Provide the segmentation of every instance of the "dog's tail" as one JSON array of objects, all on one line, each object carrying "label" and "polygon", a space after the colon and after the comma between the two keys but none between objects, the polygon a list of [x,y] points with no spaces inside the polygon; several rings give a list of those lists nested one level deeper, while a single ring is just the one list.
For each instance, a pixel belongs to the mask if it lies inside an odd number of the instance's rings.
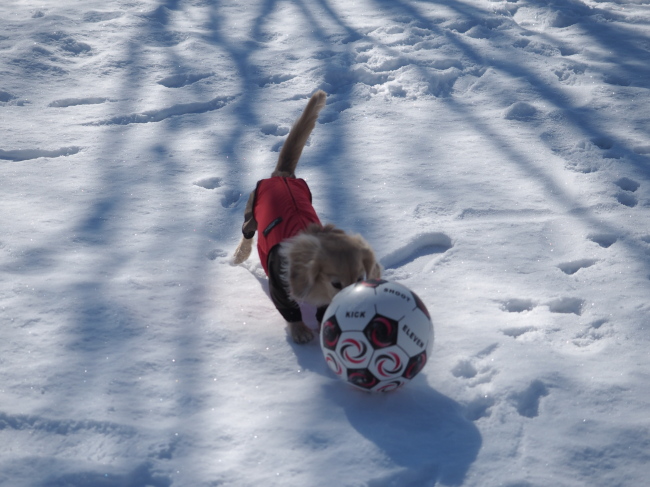
[{"label": "dog's tail", "polygon": [[315,125],[319,113],[325,105],[326,97],[326,92],[319,90],[313,94],[301,116],[294,124],[281,150],[277,164],[272,176],[282,176],[295,177],[295,170],[305,144]]}]

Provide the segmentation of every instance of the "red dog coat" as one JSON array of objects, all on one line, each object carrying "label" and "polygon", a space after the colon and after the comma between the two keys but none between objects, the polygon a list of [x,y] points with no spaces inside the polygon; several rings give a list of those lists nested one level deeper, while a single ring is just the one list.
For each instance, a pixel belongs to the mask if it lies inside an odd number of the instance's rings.
[{"label": "red dog coat", "polygon": [[253,210],[253,214],[258,226],[258,251],[261,262],[267,275],[269,274],[268,255],[273,248],[283,241],[296,235],[312,223],[322,225],[312,205],[312,195],[304,179],[284,177],[272,177],[272,178],[260,180],[257,185]]}]

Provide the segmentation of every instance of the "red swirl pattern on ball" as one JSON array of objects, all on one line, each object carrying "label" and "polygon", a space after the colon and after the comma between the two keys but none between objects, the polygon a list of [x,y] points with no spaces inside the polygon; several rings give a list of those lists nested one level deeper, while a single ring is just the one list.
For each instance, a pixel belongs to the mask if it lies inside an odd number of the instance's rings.
[{"label": "red swirl pattern on ball", "polygon": [[370,389],[379,383],[379,380],[375,377],[366,369],[359,370],[348,370],[348,381],[353,384],[364,389]]},{"label": "red swirl pattern on ball", "polygon": [[380,376],[387,378],[397,375],[401,372],[403,365],[401,358],[395,352],[381,353],[375,359],[375,366],[377,367],[377,371]]},{"label": "red swirl pattern on ball", "polygon": [[380,316],[376,316],[373,320],[371,324],[370,336],[373,346],[380,348],[389,346],[393,344],[391,338],[394,334],[395,325],[387,318]]},{"label": "red swirl pattern on ball", "polygon": [[427,357],[426,352],[423,352],[418,355],[411,358],[403,375],[403,377],[407,379],[411,379],[421,371],[424,367],[427,361]]},{"label": "red swirl pattern on ball", "polygon": [[324,344],[327,348],[334,349],[337,343],[340,336],[340,331],[336,323],[328,319],[323,325],[323,340]]},{"label": "red swirl pattern on ball", "polygon": [[377,392],[390,392],[395,390],[401,387],[404,383],[404,382],[397,380],[382,385],[375,390]]},{"label": "red swirl pattern on ball", "polygon": [[330,354],[328,354],[325,358],[326,362],[330,368],[337,375],[342,375],[343,371],[342,367],[341,366],[337,360]]},{"label": "red swirl pattern on ball", "polygon": [[340,354],[347,362],[354,364],[359,364],[365,361],[368,350],[366,343],[360,341],[352,338],[347,338],[342,341],[342,345],[340,349]]}]

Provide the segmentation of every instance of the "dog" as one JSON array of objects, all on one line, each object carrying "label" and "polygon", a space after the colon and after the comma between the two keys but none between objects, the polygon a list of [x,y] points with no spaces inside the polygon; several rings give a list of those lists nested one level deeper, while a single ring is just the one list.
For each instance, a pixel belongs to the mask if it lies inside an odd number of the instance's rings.
[{"label": "dog", "polygon": [[260,260],[269,280],[269,293],[276,308],[287,322],[290,333],[295,342],[301,344],[311,341],[315,335],[303,322],[299,303],[307,303],[317,307],[316,318],[320,323],[327,307],[337,293],[347,286],[364,279],[377,279],[381,277],[381,268],[370,245],[359,235],[350,235],[331,224],[322,225],[312,205],[311,193],[305,181],[295,177],[295,170],[306,142],[314,127],[319,113],[325,105],[326,93],[320,90],[313,94],[302,114],[294,124],[281,150],[276,167],[269,178],[258,181],[256,188],[250,195],[246,206],[242,228],[242,238],[234,254],[232,261],[234,265],[244,262],[251,254],[254,236],[259,227],[257,246]]}]

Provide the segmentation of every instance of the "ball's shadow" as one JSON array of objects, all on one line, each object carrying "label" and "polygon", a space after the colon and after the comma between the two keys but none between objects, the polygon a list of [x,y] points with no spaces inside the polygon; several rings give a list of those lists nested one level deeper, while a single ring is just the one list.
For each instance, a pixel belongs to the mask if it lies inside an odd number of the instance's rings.
[{"label": "ball's shadow", "polygon": [[418,376],[409,384],[396,391],[383,394],[371,394],[355,390],[343,383],[334,382],[328,386],[327,395],[343,408],[351,426],[385,453],[401,470],[386,476],[369,479],[367,485],[372,486],[398,485],[403,486],[417,486],[441,484],[456,486],[462,484],[469,468],[476,459],[482,443],[481,435],[475,425],[466,418],[461,405],[428,386],[424,377]]},{"label": "ball's shadow", "polygon": [[382,450],[392,462],[402,468],[395,473],[367,480],[367,486],[376,487],[389,485],[414,486],[434,485],[440,483],[453,486],[462,485],[469,468],[476,459],[482,444],[482,438],[478,429],[466,416],[465,408],[454,400],[431,388],[426,381],[426,369],[408,384],[394,392],[384,393],[367,393],[356,389],[337,378],[326,364],[317,339],[306,345],[296,345],[288,338],[293,347],[300,367],[332,379],[324,388],[322,395],[341,407],[351,427]]}]

